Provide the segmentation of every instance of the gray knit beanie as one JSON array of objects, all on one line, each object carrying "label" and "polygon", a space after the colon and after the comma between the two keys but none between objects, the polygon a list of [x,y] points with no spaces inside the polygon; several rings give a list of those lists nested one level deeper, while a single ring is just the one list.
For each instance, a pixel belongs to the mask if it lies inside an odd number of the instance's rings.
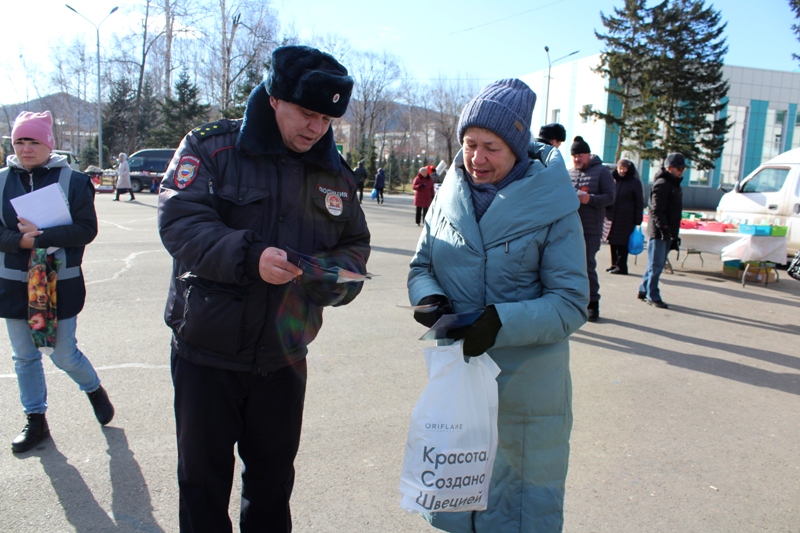
[{"label": "gray knit beanie", "polygon": [[536,100],[536,95],[525,83],[518,79],[503,79],[488,85],[464,107],[460,116],[457,131],[458,142],[463,145],[463,137],[466,130],[471,127],[479,127],[489,130],[504,140],[515,154],[518,161],[526,159],[531,136],[530,128],[532,115]]}]

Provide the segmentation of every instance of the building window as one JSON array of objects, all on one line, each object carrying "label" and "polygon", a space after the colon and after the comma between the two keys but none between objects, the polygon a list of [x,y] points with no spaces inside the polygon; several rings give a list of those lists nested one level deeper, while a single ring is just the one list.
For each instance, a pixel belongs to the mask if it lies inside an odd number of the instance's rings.
[{"label": "building window", "polygon": [[560,123],[560,109],[553,109],[551,115],[551,122],[558,123]]},{"label": "building window", "polygon": [[592,110],[593,105],[589,104],[588,105],[584,105],[581,114],[581,122],[584,123],[588,123],[589,119],[589,114]]}]

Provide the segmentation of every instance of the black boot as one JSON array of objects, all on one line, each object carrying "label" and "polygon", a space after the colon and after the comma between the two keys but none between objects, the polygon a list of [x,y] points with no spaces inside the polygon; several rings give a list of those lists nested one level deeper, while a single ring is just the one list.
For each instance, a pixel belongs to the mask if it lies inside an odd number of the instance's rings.
[{"label": "black boot", "polygon": [[12,442],[12,451],[15,453],[21,453],[29,450],[50,435],[49,428],[44,413],[38,414],[27,414],[27,423],[22,431]]},{"label": "black boot", "polygon": [[599,301],[593,301],[588,304],[587,308],[588,314],[588,322],[597,322],[599,318]]},{"label": "black boot", "polygon": [[87,393],[87,395],[92,405],[97,419],[101,425],[106,425],[112,420],[115,412],[106,392],[101,385],[97,390]]}]

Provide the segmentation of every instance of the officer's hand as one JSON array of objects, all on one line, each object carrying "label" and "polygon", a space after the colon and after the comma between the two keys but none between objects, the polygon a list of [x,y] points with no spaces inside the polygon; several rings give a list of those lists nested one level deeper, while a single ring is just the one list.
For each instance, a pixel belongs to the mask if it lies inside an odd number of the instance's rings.
[{"label": "officer's hand", "polygon": [[301,275],[302,271],[298,266],[294,265],[287,260],[287,255],[284,250],[273,247],[268,247],[263,251],[259,260],[259,273],[262,279],[268,283],[276,285],[281,285],[286,283]]},{"label": "officer's hand", "polygon": [[447,332],[447,337],[456,340],[464,339],[463,351],[464,355],[469,357],[478,356],[484,353],[494,345],[502,323],[494,305],[489,305],[484,311],[476,320],[472,325],[459,328],[452,329]]},{"label": "officer's hand", "polygon": [[445,314],[453,314],[453,309],[449,300],[446,296],[437,294],[424,297],[419,301],[417,305],[424,305],[437,304],[438,306],[434,311],[426,312],[414,311],[414,319],[423,326],[430,328]]}]

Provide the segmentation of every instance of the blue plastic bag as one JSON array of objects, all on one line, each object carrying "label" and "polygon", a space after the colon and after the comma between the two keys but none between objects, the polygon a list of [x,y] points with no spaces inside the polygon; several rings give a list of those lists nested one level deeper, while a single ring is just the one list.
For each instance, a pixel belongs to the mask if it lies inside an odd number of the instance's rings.
[{"label": "blue plastic bag", "polygon": [[640,226],[636,226],[631,234],[629,238],[628,247],[628,252],[633,255],[637,255],[643,252],[644,248],[644,237]]},{"label": "blue plastic bag", "polygon": [[377,188],[373,188],[371,195],[372,200],[373,199],[376,199],[378,194]]}]

